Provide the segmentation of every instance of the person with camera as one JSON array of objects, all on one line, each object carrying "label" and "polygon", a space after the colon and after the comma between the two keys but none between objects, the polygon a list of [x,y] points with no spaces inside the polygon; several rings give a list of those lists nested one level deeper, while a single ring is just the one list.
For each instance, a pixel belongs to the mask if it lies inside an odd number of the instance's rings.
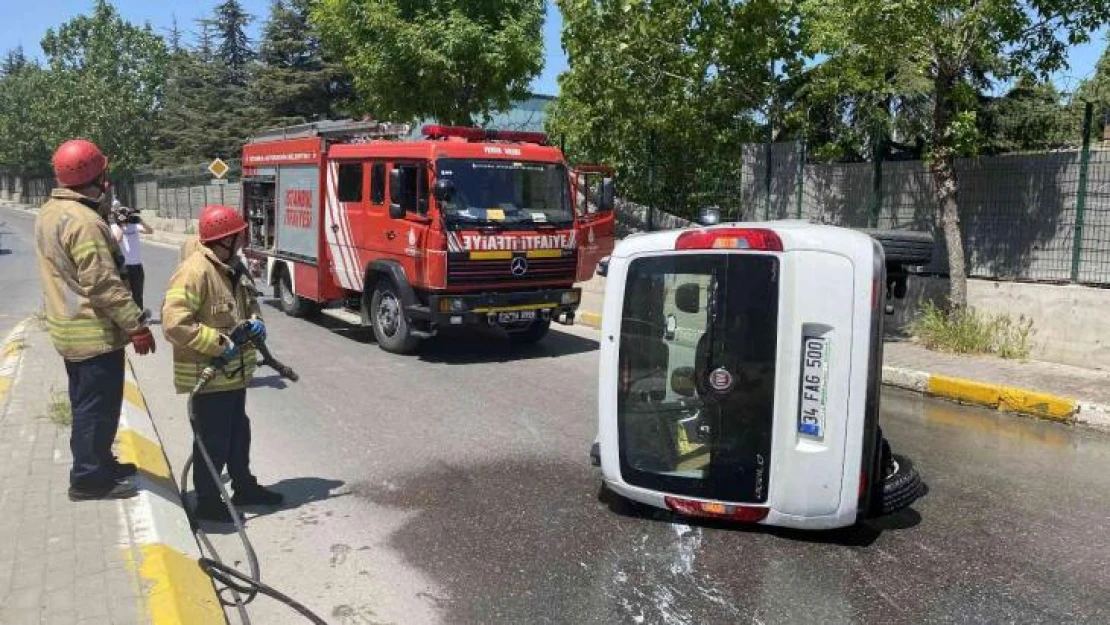
[{"label": "person with camera", "polygon": [[141,254],[140,234],[150,235],[154,231],[141,219],[140,211],[122,206],[117,198],[112,205],[112,219],[111,232],[119,245],[124,257],[127,277],[133,299],[147,319],[150,315],[149,311],[145,309],[143,295],[144,291],[145,275]]}]

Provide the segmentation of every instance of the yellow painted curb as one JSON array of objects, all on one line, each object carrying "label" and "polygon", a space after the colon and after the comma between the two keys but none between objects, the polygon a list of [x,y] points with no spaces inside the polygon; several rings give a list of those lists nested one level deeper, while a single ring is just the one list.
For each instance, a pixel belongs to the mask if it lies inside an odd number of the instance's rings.
[{"label": "yellow painted curb", "polygon": [[117,434],[116,441],[121,461],[135,464],[137,468],[156,478],[172,481],[173,477],[161,446],[132,430],[120,430]]},{"label": "yellow painted curb", "polygon": [[141,546],[140,576],[151,585],[147,592],[151,621],[157,625],[187,625],[217,623],[226,623],[225,615],[214,593],[211,579],[201,570],[196,561],[163,544],[152,544]]},{"label": "yellow painted curb", "polygon": [[124,401],[128,402],[144,413],[149,413],[148,407],[142,394],[140,389],[132,380],[128,379],[124,385]]},{"label": "yellow painted curb", "polygon": [[930,375],[927,392],[932,395],[965,403],[994,408],[1064,422],[1073,422],[1078,405],[1076,401],[1047,394],[1018,388],[938,375]]},{"label": "yellow painted curb", "polygon": [[578,319],[581,324],[598,329],[601,327],[601,320],[602,318],[600,314],[588,311],[579,312]]}]

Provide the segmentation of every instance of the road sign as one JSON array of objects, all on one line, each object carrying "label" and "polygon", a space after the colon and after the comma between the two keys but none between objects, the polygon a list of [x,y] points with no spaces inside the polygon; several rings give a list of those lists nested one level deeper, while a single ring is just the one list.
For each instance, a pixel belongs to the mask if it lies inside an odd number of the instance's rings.
[{"label": "road sign", "polygon": [[209,164],[208,169],[217,179],[222,179],[231,168],[220,158],[216,158]]}]

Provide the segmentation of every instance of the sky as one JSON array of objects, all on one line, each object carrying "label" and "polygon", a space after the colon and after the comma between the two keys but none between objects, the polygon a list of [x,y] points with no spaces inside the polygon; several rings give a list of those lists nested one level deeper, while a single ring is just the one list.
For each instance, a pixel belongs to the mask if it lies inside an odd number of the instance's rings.
[{"label": "sky", "polygon": [[[74,16],[91,10],[94,0],[0,0],[0,54],[21,44],[29,56],[41,58],[42,54],[39,43],[48,28],[56,27]],[[195,31],[195,20],[210,13],[221,0],[188,0],[177,2],[162,0],[113,0],[117,10],[129,21],[139,24],[149,21],[156,30],[163,34],[167,33],[175,15],[181,28],[188,33]],[[532,85],[533,92],[546,95],[557,95],[557,76],[568,67],[560,42],[561,16],[552,1],[547,1],[547,18],[544,26],[545,68]],[[1093,74],[1096,63],[1106,45],[1106,28],[1095,35],[1091,43],[1075,47],[1069,53],[1069,68],[1055,75],[1053,80],[1061,91],[1072,92],[1080,80]],[[245,10],[256,18],[248,34],[257,39],[261,23],[268,14],[269,0],[242,0]]]}]

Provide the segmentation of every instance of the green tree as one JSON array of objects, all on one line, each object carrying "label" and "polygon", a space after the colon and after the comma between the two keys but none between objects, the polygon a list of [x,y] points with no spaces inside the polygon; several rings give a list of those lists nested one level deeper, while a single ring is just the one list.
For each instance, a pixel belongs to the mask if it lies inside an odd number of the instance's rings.
[{"label": "green tree", "polygon": [[22,46],[19,46],[7,52],[4,57],[3,61],[0,61],[0,78],[16,73],[27,66],[28,62],[24,53]]},{"label": "green tree", "polygon": [[[590,0],[557,0],[563,16],[562,42],[570,69],[559,77],[560,92],[548,119],[549,132],[564,139],[571,159],[603,161],[618,167],[623,197],[643,202],[655,200],[670,210],[689,215],[700,202],[738,176],[740,145],[784,129],[792,112],[787,101],[789,82],[780,78],[801,68],[800,41],[804,35],[795,11],[773,0],[736,3],[713,0],[627,0],[601,3]],[[655,180],[649,178],[653,158]],[[717,197],[736,194],[727,189]]]},{"label": "green tree", "polygon": [[542,70],[544,0],[321,0],[311,6],[311,18],[325,44],[334,50],[353,76],[360,108],[380,119],[404,121],[420,118],[436,118],[447,123],[470,124],[478,116],[488,116],[491,112],[507,109],[512,100],[526,97],[530,83]]},{"label": "green tree", "polygon": [[956,309],[966,306],[966,266],[956,197],[958,185],[954,165],[957,156],[975,151],[979,139],[976,112],[978,104],[977,82],[989,78],[1006,80],[1024,75],[1046,76],[1065,65],[1067,46],[1088,40],[1091,31],[1110,20],[1110,3],[1106,0],[905,0],[895,3],[866,0],[802,0],[803,19],[811,33],[809,53],[824,58],[820,82],[826,93],[839,91],[868,94],[874,97],[901,96],[927,98],[931,103],[926,148],[935,189],[935,199],[949,254],[950,304]]},{"label": "green tree", "polygon": [[1028,79],[1022,79],[1002,97],[986,99],[977,116],[981,140],[979,152],[987,154],[997,154],[1010,152],[1055,149],[1078,145],[1081,140],[1081,132],[1078,121],[1065,105],[1062,96],[1051,82]]},{"label": "green tree", "polygon": [[245,86],[249,79],[248,65],[254,60],[256,54],[246,33],[246,29],[250,24],[251,16],[247,14],[238,0],[226,0],[215,8],[215,14],[212,21],[217,32],[219,43],[216,53],[227,69],[227,79],[232,85]]},{"label": "green tree", "polygon": [[[19,174],[30,174],[48,171],[51,153],[56,144],[53,133],[47,132],[56,122],[62,111],[60,100],[61,94],[49,73],[34,63],[23,61],[6,63],[0,81],[0,134],[4,139],[0,144],[0,167]],[[14,59],[10,54],[7,61]]]},{"label": "green tree", "polygon": [[292,124],[311,120],[318,117],[331,118],[336,116],[352,95],[350,78],[340,65],[327,57],[309,20],[309,2],[305,0],[273,0],[270,15],[264,27],[259,53],[259,62],[251,88],[252,98],[260,104],[270,125]]},{"label": "green tree", "polygon": [[50,68],[51,93],[60,93],[64,110],[54,122],[42,128],[52,145],[68,137],[85,136],[98,143],[109,156],[113,174],[127,174],[148,161],[156,124],[157,108],[161,100],[168,54],[163,40],[152,32],[150,26],[138,27],[123,20],[113,6],[105,0],[96,0],[91,14],[77,16],[57,29],[49,29],[41,42]]}]

